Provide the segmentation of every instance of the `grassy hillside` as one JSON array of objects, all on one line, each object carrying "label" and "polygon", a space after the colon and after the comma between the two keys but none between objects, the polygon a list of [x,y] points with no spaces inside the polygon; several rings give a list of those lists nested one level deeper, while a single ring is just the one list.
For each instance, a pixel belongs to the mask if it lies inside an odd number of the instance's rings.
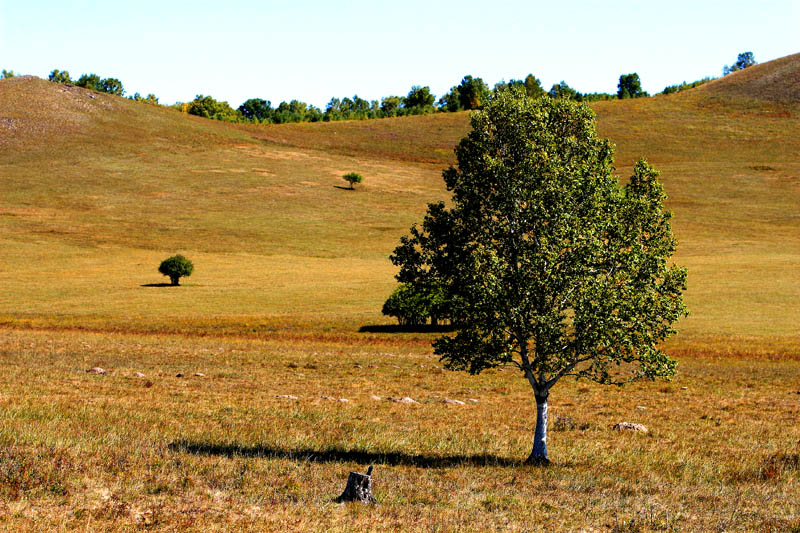
[{"label": "grassy hillside", "polygon": [[[174,111],[31,78],[0,80],[0,224],[5,252],[0,259],[0,316],[6,324],[147,330],[216,331],[263,334],[288,328],[296,333],[350,335],[362,325],[387,322],[378,309],[394,283],[388,255],[412,222],[420,220],[427,202],[447,197],[439,174],[452,160],[452,146],[469,130],[467,113],[354,122],[260,126],[230,125],[183,115]],[[595,103],[599,130],[616,144],[618,173],[624,180],[636,159],[644,155],[662,174],[680,243],[676,260],[690,268],[688,300],[693,315],[682,323],[675,347],[731,351],[790,350],[800,342],[796,302],[800,297],[800,220],[795,211],[800,202],[800,117],[794,98],[800,55],[741,71],[692,91],[666,97]],[[161,258],[180,251],[195,261],[196,271],[180,290],[145,286],[163,281],[156,269]],[[362,172],[366,182],[354,192],[343,189],[342,173]],[[759,99],[765,76],[770,79],[771,97]]]},{"label": "grassy hillside", "polygon": [[766,101],[800,103],[800,69],[798,65],[800,61],[800,54],[796,54],[765,63],[752,66],[711,82],[696,91],[706,97],[715,97],[725,99],[741,99],[762,100]]}]

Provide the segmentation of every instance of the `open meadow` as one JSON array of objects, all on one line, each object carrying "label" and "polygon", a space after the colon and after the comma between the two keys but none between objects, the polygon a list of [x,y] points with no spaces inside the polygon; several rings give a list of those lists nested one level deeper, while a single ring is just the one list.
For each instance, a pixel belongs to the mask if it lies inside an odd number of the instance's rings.
[{"label": "open meadow", "polygon": [[[389,333],[380,307],[396,284],[388,256],[431,201],[447,198],[440,171],[454,162],[452,148],[470,128],[466,112],[352,122],[257,126],[214,122],[167,109],[27,77],[0,80],[0,526],[6,530],[375,530],[800,531],[800,92],[800,54],[753,67],[678,95],[594,103],[599,133],[615,142],[618,174],[624,180],[642,155],[661,172],[679,248],[673,260],[690,269],[686,302],[691,312],[665,349],[680,362],[675,380],[615,388],[564,380],[551,393],[550,467],[522,466],[532,441],[536,407],[528,384],[511,367],[477,376],[444,370],[430,349],[431,333]],[[334,504],[350,472],[373,464],[377,506]],[[179,252],[193,260],[196,271],[174,288],[156,271],[160,260]],[[611,431],[622,420],[646,424],[647,434]],[[351,192],[340,176],[355,170],[366,179]]]}]

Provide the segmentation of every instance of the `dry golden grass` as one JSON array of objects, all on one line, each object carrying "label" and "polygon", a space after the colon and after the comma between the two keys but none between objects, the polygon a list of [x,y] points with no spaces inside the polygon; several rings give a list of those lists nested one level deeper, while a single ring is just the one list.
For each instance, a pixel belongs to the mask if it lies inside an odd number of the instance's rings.
[{"label": "dry golden grass", "polygon": [[[673,384],[631,386],[621,390],[570,382],[559,385],[551,397],[551,468],[524,467],[519,463],[528,453],[536,411],[524,382],[511,369],[475,377],[441,370],[428,349],[413,342],[385,345],[188,338],[184,337],[3,330],[0,336],[0,522],[7,530],[240,530],[458,530],[784,531],[800,527],[800,489],[797,373],[800,361],[681,357],[681,372]],[[374,463],[378,504],[371,508],[333,504],[350,470],[362,470]],[[649,434],[623,434],[610,429],[622,420],[646,424]],[[412,396],[420,404],[404,405],[384,400],[388,397]],[[107,375],[89,375],[84,370],[100,366]],[[444,398],[463,400],[467,405],[444,405]]]}]

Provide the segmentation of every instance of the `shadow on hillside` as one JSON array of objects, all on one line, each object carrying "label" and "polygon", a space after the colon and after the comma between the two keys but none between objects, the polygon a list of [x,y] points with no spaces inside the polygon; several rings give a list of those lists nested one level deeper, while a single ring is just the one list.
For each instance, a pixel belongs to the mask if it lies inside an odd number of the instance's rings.
[{"label": "shadow on hillside", "polygon": [[333,187],[338,189],[352,191],[356,189],[354,188],[353,188],[345,186],[334,185]]},{"label": "shadow on hillside", "polygon": [[430,333],[428,332],[439,333],[456,331],[453,325],[438,325],[434,326],[429,324],[411,325],[383,324],[385,325],[365,325],[360,327],[358,331],[362,333]]},{"label": "shadow on hillside", "polygon": [[148,284],[143,284],[139,286],[144,287],[175,287],[180,285],[173,285],[170,283],[150,283]]},{"label": "shadow on hillside", "polygon": [[168,448],[174,452],[181,452],[207,456],[240,457],[258,457],[278,459],[288,459],[300,462],[329,463],[334,462],[352,462],[365,465],[374,464],[394,466],[413,466],[423,468],[443,468],[468,465],[477,466],[521,466],[521,461],[485,454],[475,455],[436,456],[419,454],[413,455],[397,452],[380,453],[334,448],[317,450],[309,449],[286,450],[267,446],[245,446],[234,444],[219,444],[204,442],[182,440],[171,443]]}]

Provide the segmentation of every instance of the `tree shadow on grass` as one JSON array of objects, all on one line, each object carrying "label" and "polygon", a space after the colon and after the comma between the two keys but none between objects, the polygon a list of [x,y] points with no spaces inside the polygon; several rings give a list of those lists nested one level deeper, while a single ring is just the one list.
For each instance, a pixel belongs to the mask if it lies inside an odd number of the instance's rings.
[{"label": "tree shadow on grass", "polygon": [[370,452],[359,450],[349,450],[340,448],[314,449],[307,448],[291,450],[282,449],[264,445],[246,446],[235,444],[224,444],[196,441],[181,440],[169,444],[170,451],[189,453],[197,455],[232,457],[260,457],[274,459],[288,459],[300,462],[326,463],[351,462],[365,465],[376,464],[394,466],[412,466],[422,468],[443,468],[459,466],[498,466],[505,467],[522,465],[521,461],[488,454],[440,456],[418,454],[414,455],[398,452]]},{"label": "tree shadow on grass", "polygon": [[150,283],[148,284],[143,284],[139,286],[142,287],[176,287],[180,285],[173,285],[170,283]]},{"label": "tree shadow on grass", "polygon": [[451,325],[438,325],[434,326],[429,324],[413,325],[384,324],[382,325],[365,325],[360,327],[358,331],[361,333],[442,333],[455,331],[455,327]]},{"label": "tree shadow on grass", "polygon": [[332,187],[339,189],[351,191],[354,191],[355,189],[350,187],[337,185],[335,185]]}]

